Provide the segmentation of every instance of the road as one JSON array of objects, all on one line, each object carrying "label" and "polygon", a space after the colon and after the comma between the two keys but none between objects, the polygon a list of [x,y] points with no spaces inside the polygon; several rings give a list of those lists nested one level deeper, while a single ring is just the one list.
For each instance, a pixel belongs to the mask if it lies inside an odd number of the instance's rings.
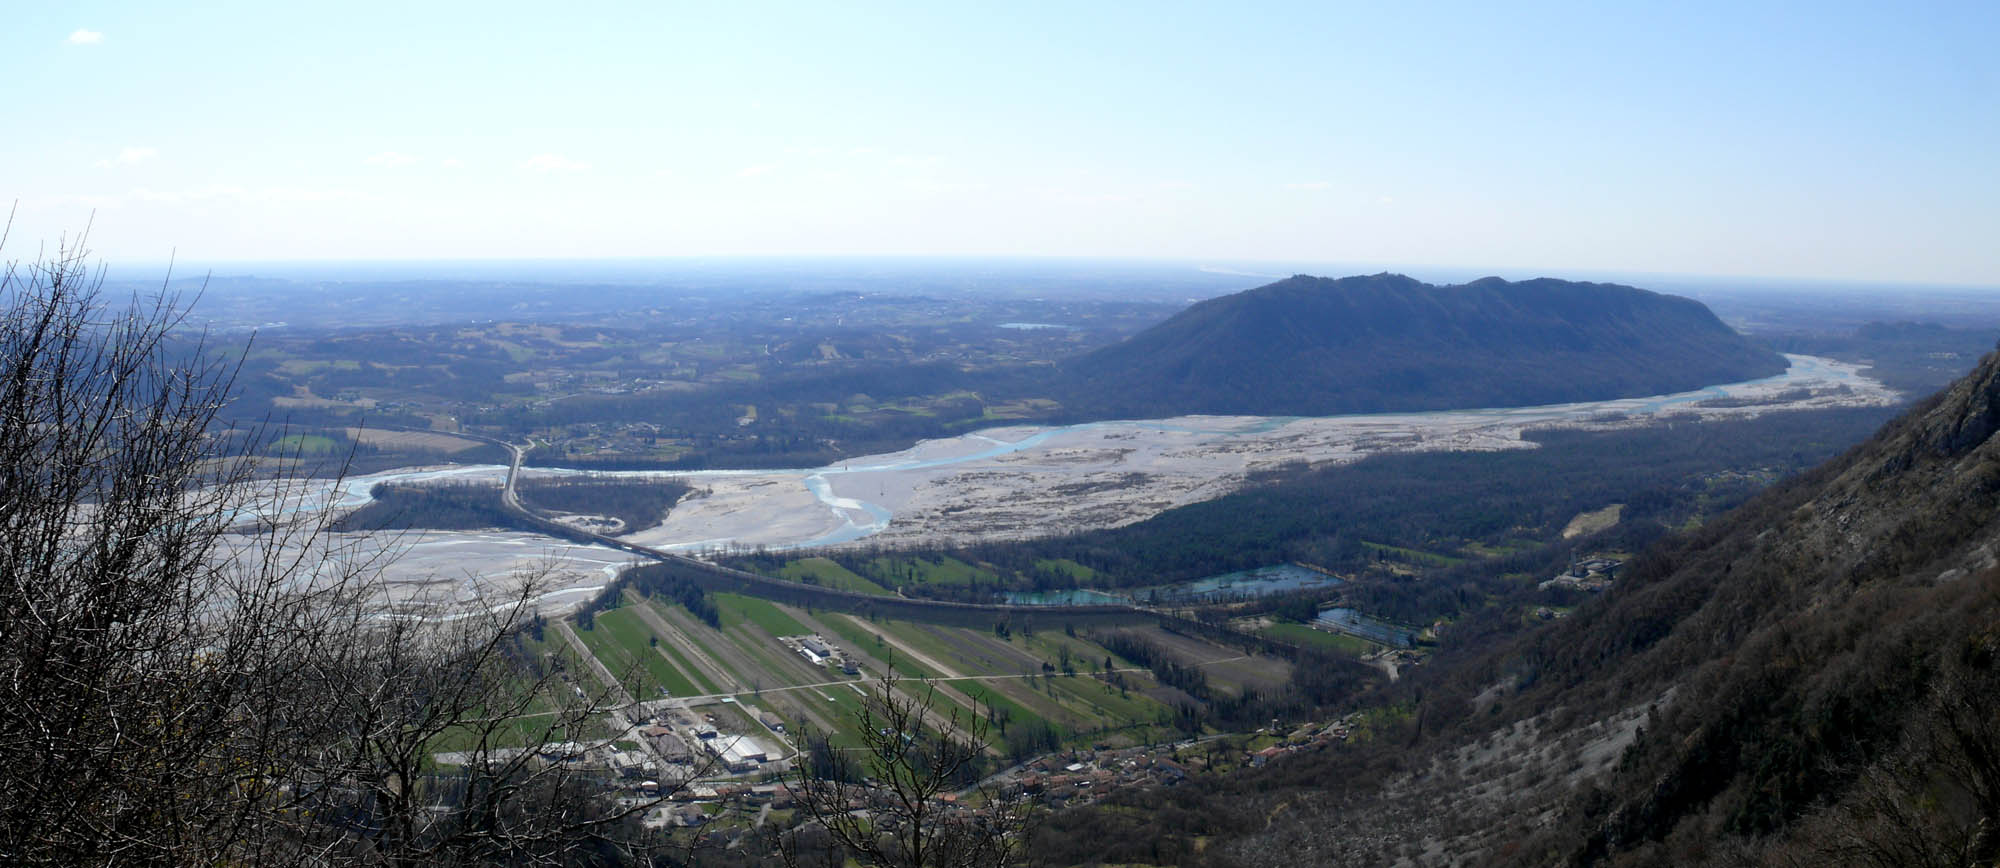
[{"label": "road", "polygon": [[779,599],[808,592],[832,607],[843,605],[874,609],[892,602],[897,606],[960,614],[970,612],[1048,616],[1126,614],[1155,615],[1160,614],[1135,605],[1035,606],[998,603],[970,603],[903,597],[885,597],[790,582],[736,569],[566,525],[544,517],[522,504],[515,487],[527,449],[532,447],[480,435],[458,433],[453,436],[499,445],[510,451],[510,463],[502,491],[502,506],[542,531],[559,538],[598,544],[730,582],[735,589],[761,597],[760,590]]},{"label": "road", "polygon": [[[899,683],[927,684],[969,681],[983,681],[1017,679],[1027,679],[1045,677],[1044,673],[1025,673],[1020,674],[971,675],[936,678],[911,678],[899,679]],[[744,691],[735,693],[704,694],[649,701],[669,704],[682,703],[693,705],[720,701],[727,698],[751,697],[757,695],[759,691]],[[872,683],[866,680],[848,679],[764,688],[760,692],[765,694],[801,690],[818,690],[836,686],[845,687],[853,685]],[[1108,671],[1133,673],[1150,671],[1139,666]]]}]

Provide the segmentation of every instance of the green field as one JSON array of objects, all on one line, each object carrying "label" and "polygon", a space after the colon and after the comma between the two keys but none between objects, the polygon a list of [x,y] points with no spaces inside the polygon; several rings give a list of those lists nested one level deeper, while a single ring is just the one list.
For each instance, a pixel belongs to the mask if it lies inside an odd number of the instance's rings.
[{"label": "green field", "polygon": [[[984,716],[987,704],[1007,714],[1011,725],[1051,724],[1069,744],[1093,742],[1095,734],[1152,725],[1166,708],[1143,692],[1157,686],[1148,672],[1131,672],[1122,676],[1139,689],[1121,696],[1116,688],[1089,676],[1111,657],[1115,668],[1131,668],[1131,664],[1093,642],[1061,633],[1039,632],[1031,636],[1016,631],[1008,640],[996,640],[987,632],[893,620],[859,623],[849,620],[849,628],[834,627],[859,647],[872,647],[875,633],[881,633],[964,676],[976,676],[980,679],[950,682],[979,702],[975,710]],[[942,672],[899,654],[892,664],[905,677],[942,677]],[[978,648],[1011,648],[1028,658],[1003,661],[985,656]],[[1042,664],[1059,668],[1063,648],[1069,649],[1074,676],[1047,673]]]},{"label": "green field", "polygon": [[1093,678],[1071,677],[1053,679],[1049,682],[1054,689],[1064,692],[1076,700],[1098,709],[1100,718],[1108,722],[1149,723],[1164,707],[1157,702],[1129,690],[1123,693],[1110,684]]},{"label": "green field", "polygon": [[681,653],[673,642],[662,641],[656,646],[670,657],[676,668],[689,677],[700,689],[698,694],[712,694],[721,692],[721,687],[712,682],[704,673]]},{"label": "green field", "polygon": [[1290,623],[1278,623],[1263,628],[1259,632],[1272,638],[1302,646],[1319,648],[1353,656],[1358,656],[1380,650],[1381,646],[1355,636],[1317,629],[1304,624]]},{"label": "green field", "polygon": [[675,695],[693,695],[703,692],[649,643],[654,637],[651,628],[642,622],[636,613],[628,609],[616,609],[596,615],[594,629],[576,629],[576,634],[607,669],[622,680],[624,688],[636,699],[657,698],[662,688]]},{"label": "green field", "polygon": [[1381,554],[1394,556],[1415,563],[1437,566],[1452,566],[1464,563],[1466,559],[1419,550],[1371,542],[1363,540],[1360,545],[1370,550]]},{"label": "green field", "polygon": [[340,442],[326,436],[310,434],[293,434],[275,440],[269,450],[274,455],[326,456],[345,449]]},{"label": "green field", "polygon": [[747,621],[756,624],[774,637],[807,635],[813,632],[779,610],[768,601],[736,594],[720,593],[713,595],[724,629],[733,628]]},{"label": "green field", "polygon": [[1461,550],[1474,557],[1491,558],[1507,556],[1535,550],[1542,547],[1542,543],[1516,538],[1511,538],[1491,546],[1469,541]]},{"label": "green field", "polygon": [[777,577],[843,590],[879,595],[890,595],[892,592],[873,581],[849,570],[824,557],[812,557],[790,562],[775,573]]},{"label": "green field", "polygon": [[1097,572],[1089,567],[1066,558],[1058,559],[1042,559],[1035,562],[1037,568],[1049,570],[1067,575],[1071,577],[1081,584],[1088,584],[1096,578]]},{"label": "green field", "polygon": [[874,559],[867,564],[867,571],[879,584],[889,587],[918,584],[962,585],[978,582],[996,583],[1001,579],[997,573],[979,568],[948,556],[942,556],[936,561],[918,557],[886,556]]},{"label": "green field", "polygon": [[[989,722],[988,741],[1001,751],[1039,751],[1054,745],[1132,744],[1172,735],[1162,724],[1174,717],[1153,674],[1059,624],[1015,624],[1009,629],[955,627],[898,619],[868,619],[840,613],[803,611],[744,595],[713,593],[721,627],[708,627],[661,599],[597,613],[593,630],[576,630],[579,639],[636,699],[656,698],[661,687],[680,697],[724,693],[714,681],[720,676],[746,688],[736,696],[774,712],[796,727],[831,725],[837,745],[857,745],[852,729],[866,692],[886,661],[903,680],[898,692],[915,697],[935,689],[938,711]],[[838,669],[811,667],[776,639],[820,631],[849,651],[867,672],[859,680],[842,683]],[[1241,666],[1256,668],[1253,661],[1210,667],[1211,683],[1227,694],[1240,689]],[[709,662],[696,666],[678,640],[654,633],[657,623],[688,631],[684,643]],[[1241,659],[1238,650],[1205,646],[1200,659]],[[962,579],[974,568],[960,562],[928,565]],[[651,605],[674,617],[667,621],[643,619],[635,605]],[[717,666],[722,675],[704,676],[702,666]],[[1340,642],[1345,638],[1320,633],[1325,641]],[[1061,673],[1065,657],[1074,675]],[[1102,673],[1108,660],[1116,675]]]},{"label": "green field", "polygon": [[1106,658],[1110,659],[1114,668],[1133,668],[1137,664],[1096,644],[1080,638],[1044,631],[1028,636],[1017,636],[1015,640],[1025,643],[1026,647],[1044,659],[1055,661],[1060,659],[1060,649],[1066,647],[1071,653],[1074,667],[1080,672],[1090,672],[1102,667]]}]

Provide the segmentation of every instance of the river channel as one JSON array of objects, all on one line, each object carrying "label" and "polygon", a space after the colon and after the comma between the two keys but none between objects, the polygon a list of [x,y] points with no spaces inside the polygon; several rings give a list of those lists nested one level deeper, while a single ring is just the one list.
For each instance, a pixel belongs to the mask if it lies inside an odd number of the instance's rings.
[{"label": "river channel", "polygon": [[[661,526],[626,537],[645,546],[695,553],[759,547],[775,550],[874,543],[965,542],[1056,534],[1138,521],[1171,507],[1223,495],[1253,472],[1295,462],[1344,462],[1383,452],[1532,448],[1521,432],[1543,426],[1610,428],[1674,420],[1752,415],[1763,412],[1893,403],[1899,396],[1846,363],[1793,354],[1789,370],[1777,376],[1668,395],[1528,407],[1310,417],[1194,416],[1160,420],[1104,421],[1057,427],[1011,426],[921,442],[907,449],[811,469],[602,473],[616,478],[680,478],[701,492],[678,506]],[[378,483],[481,482],[499,485],[507,468],[486,465],[397,471],[317,482],[304,495],[245,504],[243,512],[257,514],[356,507],[369,502],[369,490]],[[406,539],[419,561],[433,562],[422,553],[453,542],[463,569],[490,575],[477,552],[489,547],[516,566],[520,540],[495,534],[434,532]],[[585,546],[593,585],[603,564],[618,554]],[[583,471],[534,468],[524,473],[565,476]],[[550,540],[551,550],[572,548]]]}]

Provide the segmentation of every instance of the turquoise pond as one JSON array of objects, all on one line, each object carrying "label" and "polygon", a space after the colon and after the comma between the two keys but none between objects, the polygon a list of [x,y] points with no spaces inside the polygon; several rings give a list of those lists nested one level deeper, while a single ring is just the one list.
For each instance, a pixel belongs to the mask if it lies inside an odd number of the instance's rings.
[{"label": "turquoise pond", "polygon": [[1403,626],[1365,615],[1352,608],[1330,608],[1319,613],[1317,620],[1322,626],[1396,648],[1409,648],[1414,646],[1416,637],[1415,632]]},{"label": "turquoise pond", "polygon": [[1343,581],[1324,573],[1291,564],[1283,564],[1213,576],[1188,582],[1116,590],[1076,589],[1034,592],[1009,592],[1004,596],[1007,602],[1019,605],[1105,605],[1162,603],[1265,596],[1296,591],[1337,587]]}]

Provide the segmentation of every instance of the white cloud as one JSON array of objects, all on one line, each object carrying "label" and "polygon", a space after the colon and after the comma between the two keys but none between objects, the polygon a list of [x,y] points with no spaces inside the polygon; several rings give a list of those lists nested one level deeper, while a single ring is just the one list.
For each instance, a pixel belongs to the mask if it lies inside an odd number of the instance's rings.
[{"label": "white cloud", "polygon": [[389,151],[384,151],[368,157],[365,162],[370,165],[394,168],[407,166],[420,161],[417,157],[399,152]]},{"label": "white cloud", "polygon": [[1378,197],[1377,202],[1379,204],[1387,205],[1395,203],[1395,199],[1390,196],[1384,195]]},{"label": "white cloud", "polygon": [[1307,182],[1291,183],[1286,185],[1287,189],[1300,190],[1324,190],[1331,187],[1330,182],[1322,181],[1311,181]]},{"label": "white cloud", "polygon": [[80,28],[70,33],[66,41],[72,45],[96,45],[102,42],[103,36],[101,32]]},{"label": "white cloud", "polygon": [[445,168],[450,168],[455,169],[463,166],[462,161],[455,157],[451,157],[443,160],[440,164]]},{"label": "white cloud", "polygon": [[121,149],[118,155],[112,158],[97,160],[96,165],[101,168],[107,168],[119,165],[130,165],[150,160],[158,155],[157,149],[152,147],[136,146],[128,146]]},{"label": "white cloud", "polygon": [[748,178],[754,178],[769,174],[779,167],[775,164],[760,164],[744,167],[737,172],[737,177]]},{"label": "white cloud", "polygon": [[542,173],[565,172],[578,172],[590,169],[592,165],[588,162],[572,160],[562,155],[545,153],[536,155],[520,164],[520,169]]}]

